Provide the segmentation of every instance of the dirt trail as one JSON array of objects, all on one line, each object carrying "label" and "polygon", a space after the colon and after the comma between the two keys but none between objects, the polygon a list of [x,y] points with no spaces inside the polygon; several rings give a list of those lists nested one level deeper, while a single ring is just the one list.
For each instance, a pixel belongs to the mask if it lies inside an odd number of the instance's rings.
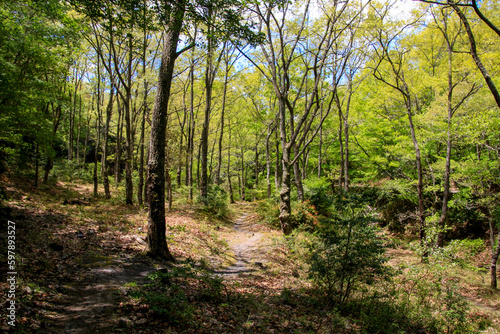
[{"label": "dirt trail", "polygon": [[265,257],[266,247],[269,243],[269,239],[265,232],[261,231],[260,225],[254,223],[250,218],[250,213],[247,212],[242,214],[240,218],[236,220],[233,227],[234,231],[227,239],[231,251],[228,253],[229,265],[222,269],[214,271],[219,274],[225,277],[229,278],[237,276],[242,273],[256,271],[265,268]]},{"label": "dirt trail", "polygon": [[[124,285],[131,282],[141,282],[146,275],[155,270],[146,258],[129,257],[126,253],[121,257],[106,262],[94,261],[87,264],[88,270],[84,280],[75,284],[69,284],[58,287],[64,297],[54,303],[54,307],[45,324],[45,332],[70,333],[98,333],[111,332],[120,327],[125,328],[134,324],[134,320],[127,318],[115,318],[120,303],[127,291]],[[141,320],[136,318],[136,322]]]}]

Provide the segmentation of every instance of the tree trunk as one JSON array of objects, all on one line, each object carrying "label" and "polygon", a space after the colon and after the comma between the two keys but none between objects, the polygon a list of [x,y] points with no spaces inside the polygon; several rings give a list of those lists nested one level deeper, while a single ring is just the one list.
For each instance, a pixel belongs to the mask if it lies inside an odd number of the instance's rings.
[{"label": "tree trunk", "polygon": [[34,188],[38,188],[39,170],[39,145],[40,144],[36,143],[35,156],[35,175],[34,184]]},{"label": "tree trunk", "polygon": [[126,141],[125,170],[126,196],[125,200],[127,205],[133,205],[133,186],[132,175],[133,153],[133,133],[131,118],[131,104],[132,66],[133,57],[132,42],[132,37],[133,36],[129,35],[129,56],[127,74],[127,85],[124,85],[126,96],[122,96],[124,99],[125,111]]},{"label": "tree trunk", "polygon": [[346,111],[344,125],[344,139],[345,143],[344,148],[344,169],[344,191],[347,192],[349,191],[349,179],[348,175],[349,165],[349,149],[348,145],[349,141],[349,134],[348,115],[348,111]]},{"label": "tree trunk", "polygon": [[240,147],[241,167],[241,177],[240,190],[241,194],[240,197],[242,201],[245,201],[246,199],[246,176],[244,160],[244,150],[242,146]]},{"label": "tree trunk", "polygon": [[[277,137],[275,142],[276,152],[275,171],[275,188],[277,193],[279,188],[281,188],[281,181],[282,171],[280,167],[281,165],[280,149],[280,145]],[[278,135],[278,131],[275,131],[276,134],[276,138]]]},{"label": "tree trunk", "polygon": [[110,89],[110,95],[106,111],[106,117],[104,135],[103,141],[102,166],[102,171],[103,183],[105,194],[106,200],[111,198],[109,182],[108,173],[107,162],[108,148],[108,144],[109,128],[111,120],[113,107],[114,89],[114,84],[112,81]]},{"label": "tree trunk", "polygon": [[[322,174],[322,155],[323,137],[323,128],[321,125],[319,132],[319,139],[318,158],[318,175],[317,173],[318,178],[320,178]],[[323,117],[323,105],[321,108],[321,120]]]},{"label": "tree trunk", "polygon": [[270,149],[270,138],[272,134],[273,130],[272,132],[271,124],[269,124],[267,129],[266,144],[265,146],[266,150],[265,155],[266,153],[266,172],[267,192],[267,198],[271,198],[271,179],[270,181],[271,174],[271,170]]},{"label": "tree trunk", "polygon": [[[294,175],[295,181],[295,185],[297,189],[297,196],[299,201],[302,202],[304,201],[304,192],[302,182],[302,172],[301,172],[299,159],[296,159],[296,161],[293,165]],[[294,156],[295,156],[299,155],[300,151],[298,145],[294,145]]]},{"label": "tree trunk", "polygon": [[[68,149],[68,160],[72,160],[73,158],[73,149],[74,123],[74,111],[72,107],[72,105],[69,109],[69,120]],[[70,103],[72,103],[73,99],[70,91],[69,95],[70,99]]]},{"label": "tree trunk", "polygon": [[186,0],[179,0],[174,8],[168,20],[168,29],[166,30],[158,81],[155,103],[152,115],[151,136],[149,148],[148,174],[147,183],[149,208],[148,219],[147,248],[147,253],[152,256],[164,258],[170,261],[175,261],[168,248],[166,240],[165,203],[165,154],[166,132],[168,105],[175,61],[178,55],[176,51],[187,2]]},{"label": "tree trunk", "polygon": [[141,123],[140,145],[140,149],[139,174],[139,179],[137,193],[138,201],[139,205],[143,205],[143,195],[142,197],[144,186],[144,158],[145,136],[145,122],[148,108],[147,103],[147,83],[145,78],[144,82],[145,90],[143,104],[143,113]]},{"label": "tree trunk", "polygon": [[117,99],[118,113],[117,132],[116,141],[115,162],[115,166],[114,170],[115,176],[115,187],[117,188],[119,183],[121,182],[121,139],[123,124],[123,114],[121,106],[120,99]]},{"label": "tree trunk", "polygon": [[98,152],[100,144],[100,138],[101,126],[100,128],[101,120],[101,88],[100,86],[101,82],[100,67],[100,61],[98,57],[97,62],[97,99],[96,104],[97,108],[96,127],[96,135],[97,137],[95,147],[94,163],[93,180],[94,186],[93,193],[94,197],[98,197]]},{"label": "tree trunk", "polygon": [[229,191],[230,199],[230,203],[235,203],[233,189],[231,179],[231,124],[229,121],[228,128],[229,135],[228,148],[228,157],[227,172]]},{"label": "tree trunk", "polygon": [[[212,100],[213,68],[213,40],[212,36],[208,36],[207,41],[207,51],[205,75],[205,96],[206,100],[205,102],[204,121],[201,136],[201,172],[200,195],[203,201],[207,199],[208,193],[208,148],[209,126]],[[213,6],[209,5],[208,8],[208,20],[211,20],[213,12]],[[210,35],[212,28],[209,24],[208,33]]]},{"label": "tree trunk", "polygon": [[[444,192],[442,202],[442,209],[440,218],[438,222],[438,227],[439,229],[436,244],[439,248],[444,246],[444,235],[445,223],[447,216],[450,187],[450,176],[451,154],[451,124],[453,113],[452,101],[453,95],[453,70],[452,57],[453,49],[452,45],[448,41],[448,83],[447,106],[447,141],[446,158],[444,178]],[[448,40],[447,35],[444,39]]]},{"label": "tree trunk", "polygon": [[222,100],[221,113],[220,126],[220,130],[218,150],[218,162],[216,174],[216,185],[220,185],[221,180],[220,173],[222,166],[222,147],[224,131],[225,113],[226,103],[227,91],[229,71],[229,64],[226,60],[226,69],[224,79],[223,93]]},{"label": "tree trunk", "polygon": [[[407,97],[407,112],[410,128],[411,135],[414,147],[415,152],[415,156],[418,178],[417,190],[418,194],[418,212],[420,231],[420,239],[421,243],[425,248],[425,222],[424,211],[423,188],[423,178],[421,162],[421,155],[418,142],[415,131],[413,121],[411,107],[411,100]],[[426,253],[423,254],[423,260],[427,257]]]},{"label": "tree trunk", "polygon": [[190,74],[190,108],[188,136],[188,158],[186,178],[189,189],[189,201],[193,201],[193,170],[194,148],[194,136],[195,126],[194,103],[194,46],[192,55],[191,53]]},{"label": "tree trunk", "polygon": [[[51,103],[52,113],[53,115],[52,134],[50,141],[50,146],[52,146],[60,123],[60,121],[62,114],[62,109],[60,105],[58,105],[55,109],[53,103]],[[47,158],[47,161],[44,167],[44,172],[43,183],[47,185],[49,175],[51,170],[53,167],[53,154],[49,154]]]},{"label": "tree trunk", "polygon": [[259,183],[259,156],[258,145],[258,141],[255,146],[255,160],[254,164],[255,182],[255,188],[257,188]]},{"label": "tree trunk", "polygon": [[497,266],[498,258],[500,254],[500,232],[499,230],[498,236],[497,245],[495,249],[494,230],[494,223],[491,218],[490,220],[489,218],[490,236],[491,258],[490,275],[491,279],[490,286],[491,288],[496,290],[497,288]]},{"label": "tree trunk", "polygon": [[464,25],[469,40],[471,55],[478,68],[483,76],[483,77],[486,82],[488,87],[496,102],[498,107],[500,108],[500,94],[493,80],[480,59],[477,50],[475,38],[473,34],[470,26],[467,19],[457,4],[452,1],[447,1],[453,8],[457,14]]},{"label": "tree trunk", "polygon": [[339,138],[340,154],[341,159],[340,164],[339,182],[338,187],[339,185],[339,190],[342,189],[343,185],[343,178],[344,158],[344,151],[343,144],[344,146],[343,139],[343,121],[342,112],[340,108],[339,110],[339,125],[338,134]]},{"label": "tree trunk", "polygon": [[282,230],[285,235],[289,235],[292,231],[291,210],[291,201],[290,197],[291,189],[291,177],[290,172],[292,167],[290,158],[291,148],[290,144],[287,142],[286,117],[286,110],[284,97],[280,96],[278,101],[280,134],[280,139],[282,151],[282,175],[280,197],[280,209],[279,218]]},{"label": "tree trunk", "polygon": [[[77,152],[76,153],[76,160],[77,166],[79,166],[80,160],[80,142],[81,126],[82,98],[81,94],[79,97],[79,107],[77,132],[76,145]],[[76,99],[76,94],[75,97]]]}]

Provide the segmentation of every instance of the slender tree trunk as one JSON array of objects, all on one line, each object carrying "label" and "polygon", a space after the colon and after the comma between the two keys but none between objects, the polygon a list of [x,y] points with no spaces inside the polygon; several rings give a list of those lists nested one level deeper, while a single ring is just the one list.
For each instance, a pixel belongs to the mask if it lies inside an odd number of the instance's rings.
[{"label": "slender tree trunk", "polygon": [[38,188],[39,170],[39,145],[40,144],[36,143],[35,156],[35,174],[34,187],[37,188]]},{"label": "slender tree trunk", "polygon": [[281,188],[281,178],[282,174],[281,165],[280,146],[278,138],[278,131],[275,131],[276,137],[275,145],[276,149],[275,173],[275,188],[277,193],[280,188]]},{"label": "slender tree trunk", "polygon": [[167,164],[165,172],[166,181],[168,200],[168,212],[171,212],[172,208],[173,195],[172,194],[172,179],[170,175],[170,169],[168,165],[169,164]]},{"label": "slender tree trunk", "polygon": [[291,210],[291,201],[290,197],[291,189],[291,177],[290,172],[292,167],[290,154],[291,152],[291,145],[287,142],[286,121],[286,115],[285,98],[281,95],[278,100],[279,114],[280,137],[282,152],[282,175],[280,197],[280,212],[279,217],[282,230],[285,235],[289,235],[292,231]]},{"label": "slender tree trunk", "polygon": [[[92,107],[89,107],[89,111],[87,114],[88,118],[87,116],[86,132],[84,145],[83,156],[83,168],[86,169],[86,167],[85,162],[86,164],[87,151],[89,139],[91,127],[91,118],[90,111]],[[92,99],[91,106],[93,106],[93,101]]]},{"label": "slender tree trunk", "polygon": [[143,201],[144,183],[144,162],[145,140],[145,122],[147,115],[148,108],[147,101],[147,82],[145,78],[144,82],[145,90],[143,104],[143,113],[141,123],[140,146],[140,150],[139,173],[139,178],[137,194],[138,200],[139,205],[143,205]]},{"label": "slender tree trunk", "polygon": [[115,187],[118,187],[118,185],[121,181],[121,142],[123,123],[122,121],[123,117],[123,113],[120,101],[120,99],[117,99],[118,113],[117,132],[116,130],[117,136],[116,141],[115,164],[114,172],[115,174]]},{"label": "slender tree trunk", "polygon": [[80,159],[80,142],[81,126],[82,98],[80,94],[79,98],[78,121],[77,131],[76,146],[77,151],[76,154],[76,162],[79,167]]},{"label": "slender tree trunk", "polygon": [[123,88],[125,88],[126,95],[124,101],[125,108],[126,142],[125,170],[126,192],[126,205],[133,205],[133,186],[132,175],[133,153],[133,144],[132,131],[133,133],[131,118],[131,108],[130,104],[131,100],[131,89],[133,52],[132,47],[132,37],[130,34],[129,39],[129,57],[127,73],[127,85]]},{"label": "slender tree trunk", "polygon": [[[73,160],[73,155],[74,127],[74,110],[72,104],[69,110],[69,133],[68,138],[69,136],[68,143],[68,160]],[[73,102],[71,91],[69,95],[70,99],[70,103],[74,103]]]},{"label": "slender tree trunk", "polygon": [[[52,134],[50,142],[50,146],[52,146],[60,123],[60,121],[62,114],[62,109],[60,105],[58,105],[55,109],[53,103],[50,104],[50,105],[52,109],[53,119],[52,130]],[[53,167],[53,155],[49,154],[47,158],[47,161],[44,167],[44,172],[43,183],[47,185],[49,175],[51,170]]]},{"label": "slender tree trunk", "polygon": [[[179,148],[179,155],[176,174],[176,179],[177,185],[178,187],[182,186],[182,165],[184,157],[188,155],[184,153],[186,149],[186,147],[184,144],[185,130],[185,126],[187,118],[187,109],[185,104],[184,102],[183,111],[183,119],[181,125],[181,130]],[[182,99],[185,100],[185,98]],[[187,135],[186,138],[188,137]]]},{"label": "slender tree trunk", "polygon": [[[423,188],[423,176],[421,162],[421,155],[417,138],[416,137],[411,108],[411,101],[408,96],[406,100],[407,106],[407,112],[410,128],[411,135],[414,147],[415,152],[415,156],[418,178],[417,190],[418,194],[418,212],[420,231],[420,238],[422,246],[424,246],[425,240],[425,222],[424,211]],[[423,256],[423,261],[427,257],[426,252]]]},{"label": "slender tree trunk", "polygon": [[148,194],[147,199],[149,203],[147,245],[147,252],[152,256],[165,258],[170,261],[175,261],[168,248],[166,240],[165,203],[165,155],[166,133],[168,105],[175,61],[178,55],[176,51],[187,2],[186,0],[179,0],[173,8],[168,21],[168,28],[166,31],[158,81],[156,98],[152,116],[151,137],[149,148],[148,175],[147,184]]},{"label": "slender tree trunk", "polygon": [[258,143],[256,143],[255,148],[255,160],[254,164],[255,182],[255,188],[257,188],[259,184],[259,158]]},{"label": "slender tree trunk", "polygon": [[222,147],[224,131],[225,113],[226,104],[227,90],[228,83],[229,69],[228,62],[226,62],[226,69],[224,79],[223,93],[222,100],[221,113],[220,126],[220,130],[218,150],[218,162],[216,174],[216,185],[220,185],[221,180],[220,173],[222,166]]},{"label": "slender tree trunk", "polygon": [[189,201],[193,201],[193,170],[194,148],[194,133],[195,129],[194,102],[194,47],[191,54],[190,73],[190,105],[189,126],[188,133],[189,131],[188,140],[188,158],[186,178],[189,189]]},{"label": "slender tree trunk", "polygon": [[341,109],[339,107],[339,125],[338,134],[339,138],[340,154],[341,159],[340,163],[339,184],[339,188],[340,190],[343,186],[343,179],[344,159],[344,146],[343,135],[343,118]]},{"label": "slender tree trunk", "polygon": [[477,50],[476,41],[471,28],[467,19],[457,3],[453,1],[448,1],[448,3],[455,11],[464,25],[469,40],[471,55],[478,68],[483,76],[483,77],[486,82],[488,87],[496,102],[498,107],[500,108],[500,94],[493,80],[480,59]]},{"label": "slender tree trunk", "polygon": [[244,150],[242,146],[240,147],[241,167],[241,182],[240,187],[241,191],[241,195],[240,197],[242,201],[245,201],[246,199],[246,170],[244,162]]},{"label": "slender tree trunk", "polygon": [[348,175],[349,167],[349,132],[348,115],[348,111],[346,111],[344,125],[344,143],[345,141],[344,150],[344,191],[347,192],[349,191],[349,179]]},{"label": "slender tree trunk", "polygon": [[[209,126],[210,116],[212,104],[213,73],[213,38],[209,36],[207,42],[207,53],[205,75],[205,97],[206,99],[205,104],[204,121],[201,136],[201,173],[200,196],[203,200],[206,200],[208,195],[208,148]],[[208,20],[211,20],[213,12],[213,5],[208,5]],[[208,31],[209,35],[211,34],[211,28],[209,25]]]},{"label": "slender tree trunk", "polygon": [[271,124],[269,124],[267,129],[266,144],[265,146],[266,150],[265,155],[266,153],[266,172],[267,192],[267,198],[271,198],[271,179],[270,181],[271,174],[271,170],[270,149],[270,138],[272,134],[273,130],[272,132]]},{"label": "slender tree trunk", "polygon": [[494,230],[494,223],[491,218],[490,220],[489,218],[490,238],[491,255],[490,276],[491,277],[490,286],[491,288],[496,290],[497,288],[497,266],[498,258],[500,254],[500,231],[499,229],[497,244],[496,248],[495,249]]},{"label": "slender tree trunk", "polygon": [[110,89],[110,94],[108,103],[106,111],[106,117],[104,135],[103,141],[102,166],[102,171],[103,183],[105,194],[105,199],[110,199],[111,197],[109,181],[108,174],[107,162],[108,150],[108,144],[109,128],[111,120],[113,107],[114,91],[114,84],[112,81]]},{"label": "slender tree trunk", "polygon": [[197,173],[196,177],[197,181],[197,186],[199,190],[200,186],[200,165],[201,157],[202,143],[200,143],[200,145],[198,147],[198,153],[197,158],[198,156],[197,163]]},{"label": "slender tree trunk", "polygon": [[[323,126],[321,126],[319,132],[319,139],[318,158],[318,175],[317,173],[318,178],[320,178],[322,174],[322,156],[323,136]],[[321,107],[321,111],[320,116],[322,120],[323,118],[323,104]]]},{"label": "slender tree trunk", "polygon": [[228,146],[228,155],[227,172],[229,191],[230,199],[230,203],[235,203],[234,198],[234,194],[231,179],[231,124],[229,121],[228,126],[229,137]]},{"label": "slender tree trunk", "polygon": [[[304,200],[304,192],[302,182],[302,172],[301,172],[299,159],[297,159],[293,166],[294,173],[295,183],[297,189],[297,193],[298,199],[301,202],[305,201]],[[300,155],[299,154],[301,149],[297,146],[299,145],[294,145],[294,156]]]},{"label": "slender tree trunk", "polygon": [[448,42],[448,83],[447,106],[447,141],[446,158],[444,178],[444,192],[442,202],[442,209],[440,218],[438,222],[439,231],[438,232],[436,244],[439,248],[444,246],[444,231],[447,215],[450,190],[451,143],[451,125],[453,113],[452,101],[453,95],[453,75],[452,52],[453,52],[452,45]]},{"label": "slender tree trunk", "polygon": [[95,147],[94,163],[93,180],[94,186],[93,193],[94,197],[98,197],[98,153],[100,144],[100,140],[101,126],[100,128],[101,120],[101,89],[100,85],[101,83],[100,66],[100,62],[98,58],[97,63],[97,99],[96,104],[97,108],[96,127],[96,135],[97,137]]}]

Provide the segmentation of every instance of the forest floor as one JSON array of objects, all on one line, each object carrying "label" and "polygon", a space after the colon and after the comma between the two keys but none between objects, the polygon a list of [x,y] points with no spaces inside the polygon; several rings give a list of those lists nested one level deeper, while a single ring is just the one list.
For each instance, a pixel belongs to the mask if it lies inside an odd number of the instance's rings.
[{"label": "forest floor", "polygon": [[[281,233],[260,223],[254,203],[238,203],[231,206],[231,215],[225,220],[215,220],[188,205],[179,205],[167,215],[167,237],[169,246],[177,261],[174,265],[152,260],[144,255],[147,212],[139,207],[122,205],[123,199],[116,195],[112,200],[91,197],[91,185],[59,183],[34,189],[21,181],[3,179],[2,183],[7,204],[0,212],[1,261],[0,304],[2,319],[7,308],[6,257],[3,247],[6,243],[7,220],[14,221],[16,228],[16,268],[17,272],[16,309],[16,328],[1,323],[0,331],[27,333],[185,333],[362,333],[363,321],[357,314],[343,314],[320,306],[306,294],[310,287],[301,247],[284,238]],[[458,282],[460,292],[479,313],[478,318],[492,319],[491,334],[499,328],[500,311],[499,294],[485,288],[488,282],[478,283],[475,275],[457,268],[456,275],[464,278]],[[393,247],[388,252],[391,266],[417,266],[419,261],[413,252],[405,247]],[[420,278],[435,274],[423,271],[418,274]]]}]

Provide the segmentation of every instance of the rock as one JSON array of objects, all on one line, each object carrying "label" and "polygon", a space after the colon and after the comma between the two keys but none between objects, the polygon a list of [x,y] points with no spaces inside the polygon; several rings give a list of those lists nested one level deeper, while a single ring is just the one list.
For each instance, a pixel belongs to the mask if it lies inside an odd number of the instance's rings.
[{"label": "rock", "polygon": [[139,319],[136,323],[138,325],[143,325],[147,323],[148,321],[148,319],[144,318]]},{"label": "rock", "polygon": [[27,294],[31,294],[32,293],[32,289],[28,286],[24,288],[24,290]]}]

